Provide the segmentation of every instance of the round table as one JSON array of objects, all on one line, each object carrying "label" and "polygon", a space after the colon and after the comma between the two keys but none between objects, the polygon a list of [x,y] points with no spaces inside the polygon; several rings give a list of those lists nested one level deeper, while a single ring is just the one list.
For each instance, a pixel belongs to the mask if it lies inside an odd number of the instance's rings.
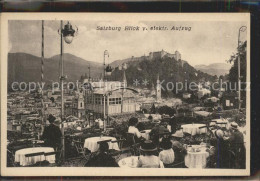
[{"label": "round table", "polygon": [[[206,151],[206,147],[201,145],[192,145],[192,147],[187,149],[187,155],[185,157],[185,165],[189,168],[205,168],[206,166],[207,158],[209,155],[210,154]],[[191,149],[193,148],[199,148],[200,150],[200,152],[191,152]]]},{"label": "round table", "polygon": [[180,126],[183,128],[183,132],[189,133],[189,134],[193,135],[205,133],[207,132],[207,128],[203,128],[201,129],[198,127],[207,126],[204,124],[187,124]]},{"label": "round table", "polygon": [[26,166],[35,164],[37,162],[46,160],[47,161],[50,163],[55,163],[55,155],[46,156],[46,157],[43,155],[35,156],[26,158],[25,155],[28,154],[36,153],[41,152],[47,153],[52,152],[54,152],[54,149],[50,147],[34,147],[32,148],[27,148],[19,150],[15,152],[15,162],[19,162],[21,166]]},{"label": "round table", "polygon": [[[101,137],[93,137],[85,139],[84,146],[84,148],[86,148],[92,152],[94,152],[98,151],[99,147],[99,144],[96,142],[103,141],[107,140],[116,141],[116,138],[112,137],[104,136]],[[114,143],[108,142],[109,146],[109,150],[110,149],[120,150],[118,146],[118,143]]]},{"label": "round table", "polygon": [[142,137],[146,139],[147,140],[151,139],[150,138],[150,135],[148,134],[152,131],[150,130],[144,130],[140,132]]},{"label": "round table", "polygon": [[210,122],[210,126],[216,125],[216,124],[220,127],[225,128],[223,127],[227,128],[228,122],[227,120],[223,119],[214,119]]}]

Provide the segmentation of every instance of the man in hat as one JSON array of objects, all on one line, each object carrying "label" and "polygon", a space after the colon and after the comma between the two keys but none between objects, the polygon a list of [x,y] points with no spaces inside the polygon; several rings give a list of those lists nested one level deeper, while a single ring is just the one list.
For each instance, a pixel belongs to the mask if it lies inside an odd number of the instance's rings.
[{"label": "man in hat", "polygon": [[238,144],[243,144],[244,142],[244,138],[243,133],[241,133],[238,129],[238,124],[234,122],[232,122],[231,125],[230,130],[231,128],[231,135],[229,139],[230,143],[233,144],[231,143]]},{"label": "man in hat", "polygon": [[238,124],[234,122],[232,122],[231,125],[231,134],[228,140],[230,144],[230,149],[235,153],[236,157],[236,168],[244,168],[245,166],[245,150],[244,141],[244,137],[243,133],[240,132],[238,128]]},{"label": "man in hat", "polygon": [[58,147],[61,143],[61,137],[62,135],[60,130],[59,127],[54,124],[54,121],[57,119],[51,114],[50,114],[47,120],[49,121],[50,125],[46,127],[45,128],[42,136],[42,140],[44,140],[44,142],[45,146],[52,147],[55,149],[53,150],[57,150]]}]

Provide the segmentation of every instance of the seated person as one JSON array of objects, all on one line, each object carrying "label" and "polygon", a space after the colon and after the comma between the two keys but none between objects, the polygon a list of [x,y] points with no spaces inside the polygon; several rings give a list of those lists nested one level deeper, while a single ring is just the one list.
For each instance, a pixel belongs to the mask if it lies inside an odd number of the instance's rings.
[{"label": "seated person", "polygon": [[177,129],[177,120],[174,116],[172,117],[171,118],[169,122],[170,127],[171,125],[171,133],[175,133]]},{"label": "seated person", "polygon": [[182,131],[183,130],[177,130],[173,135],[172,133],[172,138],[171,143],[172,141],[172,147],[174,151],[175,155],[175,159],[174,162],[177,163],[183,162],[186,154],[187,154],[187,150],[183,147],[183,145],[180,141],[183,137],[184,135]]},{"label": "seated person", "polygon": [[163,162],[165,167],[167,168],[168,166],[169,165],[173,163],[175,158],[174,152],[172,148],[172,144],[170,140],[171,139],[165,138],[163,138],[161,143],[160,144],[160,145],[163,150],[163,151],[160,152],[159,155],[160,160]]},{"label": "seated person", "polygon": [[134,117],[133,117],[129,119],[129,124],[128,133],[130,133],[134,134],[136,142],[141,142],[139,141],[143,138],[142,137],[140,132],[136,127],[138,123],[138,119]]},{"label": "seated person", "polygon": [[151,138],[151,139],[154,143],[158,145],[159,144],[159,140],[160,138],[159,134],[168,133],[169,133],[169,130],[167,128],[167,124],[168,123],[164,122],[156,125],[155,126],[151,131],[149,134]]},{"label": "seated person", "polygon": [[137,126],[135,127],[140,131],[141,131],[145,130],[145,127],[143,123],[142,122],[138,122]]},{"label": "seated person", "polygon": [[109,146],[107,142],[104,142],[100,143],[99,151],[91,156],[87,163],[86,162],[85,167],[119,167],[117,163],[113,157],[108,154],[109,148]]},{"label": "seated person", "polygon": [[141,146],[140,149],[142,151],[142,155],[138,157],[138,167],[147,168],[164,168],[164,167],[158,156],[156,156],[157,152],[158,154],[156,146],[152,141],[144,141]]}]

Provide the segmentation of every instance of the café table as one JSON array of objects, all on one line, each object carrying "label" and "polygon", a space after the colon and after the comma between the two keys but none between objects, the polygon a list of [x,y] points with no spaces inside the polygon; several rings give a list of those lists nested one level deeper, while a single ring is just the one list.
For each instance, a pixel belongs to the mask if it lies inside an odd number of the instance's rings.
[{"label": "caf\u00e9 table", "polygon": [[[138,156],[133,156],[129,157],[126,157],[122,159],[118,162],[119,167],[126,168],[138,168]],[[164,166],[162,161],[160,161],[160,168],[164,168]]]},{"label": "caf\u00e9 table", "polygon": [[[104,141],[109,140],[114,141],[118,140],[114,137],[104,136],[100,137],[93,137],[85,139],[84,146],[84,148],[86,148],[92,152],[94,152],[98,151],[99,147],[99,146],[98,142],[100,141]],[[118,146],[118,143],[117,142],[113,143],[109,142],[108,141],[109,149],[114,149],[119,151],[120,150]]]},{"label": "caf\u00e9 table", "polygon": [[46,153],[53,152],[54,152],[54,149],[50,147],[35,147],[31,148],[27,148],[19,150],[15,152],[15,162],[20,163],[21,166],[26,166],[35,164],[37,162],[46,160],[47,161],[50,163],[55,163],[55,155],[50,155],[45,157],[44,155],[35,156],[26,158],[25,155],[30,154],[42,152]]},{"label": "caf\u00e9 table", "polygon": [[[185,157],[185,165],[189,168],[204,168],[206,167],[207,159],[209,156],[209,152],[206,151],[207,148],[205,146],[201,145],[192,145],[192,146],[187,148],[187,155]],[[200,149],[199,150],[197,153],[196,149]]]},{"label": "caf\u00e9 table", "polygon": [[200,127],[205,126],[207,125],[204,124],[187,124],[180,126],[183,128],[183,132],[185,132],[191,134],[193,136],[197,134],[207,133],[205,132],[207,132],[207,128],[204,128],[200,129]]},{"label": "caf\u00e9 table", "polygon": [[151,139],[150,138],[150,135],[148,134],[152,131],[150,130],[144,130],[140,132],[142,137],[146,139],[147,140]]}]

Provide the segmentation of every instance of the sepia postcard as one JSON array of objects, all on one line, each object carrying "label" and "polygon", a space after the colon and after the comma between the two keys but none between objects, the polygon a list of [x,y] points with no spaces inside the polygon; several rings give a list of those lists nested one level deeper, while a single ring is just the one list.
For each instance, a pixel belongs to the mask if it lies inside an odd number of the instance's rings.
[{"label": "sepia postcard", "polygon": [[250,174],[250,13],[75,13],[1,13],[1,175],[6,176],[246,176]]}]

